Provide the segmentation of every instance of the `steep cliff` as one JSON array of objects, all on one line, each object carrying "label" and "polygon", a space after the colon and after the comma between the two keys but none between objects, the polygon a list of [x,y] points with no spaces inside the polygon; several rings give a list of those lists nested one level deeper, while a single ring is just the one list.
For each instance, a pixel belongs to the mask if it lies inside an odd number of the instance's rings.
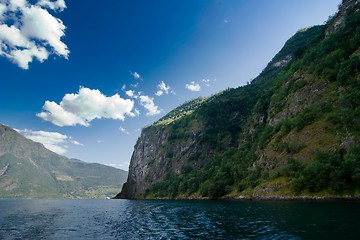
[{"label": "steep cliff", "polygon": [[249,85],[233,89],[228,89],[207,99],[194,100],[196,104],[187,103],[179,107],[154,124],[143,129],[141,136],[136,144],[130,165],[128,180],[118,198],[209,198],[247,196],[253,197],[262,196],[327,195],[357,194],[360,189],[360,152],[359,147],[360,133],[360,81],[359,77],[360,63],[360,24],[359,1],[353,0],[344,0],[337,14],[324,25],[301,30],[291,38],[257,78]]}]

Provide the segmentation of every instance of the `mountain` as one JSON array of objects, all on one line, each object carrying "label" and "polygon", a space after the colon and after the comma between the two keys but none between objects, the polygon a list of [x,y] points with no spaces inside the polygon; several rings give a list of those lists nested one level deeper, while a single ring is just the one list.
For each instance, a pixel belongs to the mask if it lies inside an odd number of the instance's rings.
[{"label": "mountain", "polygon": [[94,163],[86,163],[80,160],[70,159],[59,155],[47,149],[41,144],[28,139],[24,137],[10,127],[0,124],[0,198],[102,198],[114,196],[121,188],[127,177],[127,172],[119,169]]},{"label": "mountain", "polygon": [[360,2],[356,0],[344,0],[337,13],[325,25],[302,29],[286,42],[283,48],[273,59],[259,76],[248,85],[233,89],[228,89],[209,98],[190,101],[179,107],[155,123],[144,128],[135,146],[130,165],[128,178],[117,198],[236,198],[249,197],[360,196],[360,8]]}]

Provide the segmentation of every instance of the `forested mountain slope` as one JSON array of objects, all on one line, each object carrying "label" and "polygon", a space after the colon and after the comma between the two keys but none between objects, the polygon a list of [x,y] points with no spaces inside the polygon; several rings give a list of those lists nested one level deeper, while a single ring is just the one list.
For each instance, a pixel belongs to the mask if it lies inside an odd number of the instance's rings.
[{"label": "forested mountain slope", "polygon": [[28,139],[24,137],[10,127],[0,124],[0,198],[102,198],[114,196],[121,188],[127,177],[127,172],[122,170],[94,163],[86,163],[79,160],[69,159],[59,155],[47,149],[41,144]]},{"label": "forested mountain slope", "polygon": [[330,196],[360,195],[360,46],[360,2],[355,0],[344,0],[337,14],[324,25],[300,30],[290,39],[259,76],[248,85],[234,89],[228,89],[207,99],[196,100],[190,109],[188,103],[177,108],[175,112],[184,114],[175,114],[171,112],[160,121],[143,129],[141,136],[136,144],[130,165],[128,180],[118,198],[186,198],[255,197]]}]

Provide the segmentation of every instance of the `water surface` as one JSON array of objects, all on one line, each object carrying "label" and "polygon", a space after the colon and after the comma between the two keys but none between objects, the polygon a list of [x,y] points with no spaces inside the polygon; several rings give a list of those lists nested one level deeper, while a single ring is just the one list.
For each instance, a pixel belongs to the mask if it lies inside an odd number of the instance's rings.
[{"label": "water surface", "polygon": [[276,202],[258,202],[246,201],[242,202],[222,201],[180,201],[146,200],[0,200],[0,239],[359,239],[360,233],[360,202],[288,202],[284,201]]}]

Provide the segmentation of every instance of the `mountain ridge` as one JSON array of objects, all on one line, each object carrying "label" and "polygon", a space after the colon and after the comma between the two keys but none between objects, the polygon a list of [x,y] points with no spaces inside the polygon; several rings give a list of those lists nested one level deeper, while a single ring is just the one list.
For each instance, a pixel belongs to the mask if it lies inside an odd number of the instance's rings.
[{"label": "mountain ridge", "polygon": [[114,196],[121,188],[127,176],[126,171],[94,163],[87,163],[80,160],[66,158],[55,153],[45,148],[43,144],[31,140],[26,138],[10,127],[0,124],[0,198],[102,198]]}]

